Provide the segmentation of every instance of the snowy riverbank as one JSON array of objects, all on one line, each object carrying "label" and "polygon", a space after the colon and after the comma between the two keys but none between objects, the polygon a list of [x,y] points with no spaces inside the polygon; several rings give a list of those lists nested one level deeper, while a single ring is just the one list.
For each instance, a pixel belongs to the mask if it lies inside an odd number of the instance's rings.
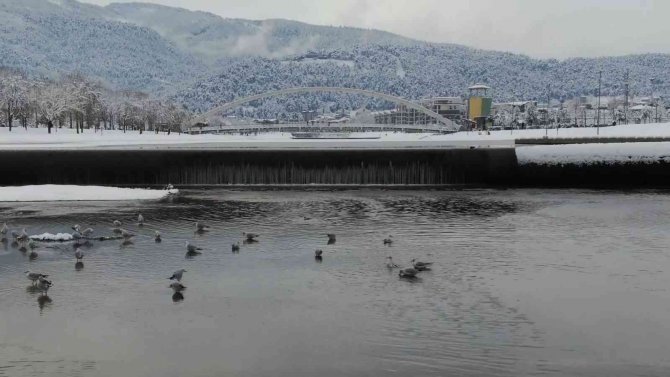
[{"label": "snowy riverbank", "polygon": [[383,132],[374,134],[381,137],[375,140],[309,140],[291,139],[291,133],[264,133],[249,136],[235,135],[218,135],[156,134],[149,132],[141,133],[134,131],[105,131],[101,133],[87,130],[82,134],[77,134],[71,129],[60,129],[49,135],[45,128],[29,129],[16,128],[10,133],[7,128],[0,128],[0,150],[87,149],[228,149],[254,149],[261,148],[274,149],[291,148],[308,149],[312,148],[327,149],[350,148],[431,148],[476,146],[481,147],[491,146],[496,147],[513,146],[515,140],[543,138],[546,134],[548,138],[633,138],[670,137],[670,123],[662,124],[622,125],[611,127],[602,127],[599,131],[594,128],[570,128],[546,130],[542,129],[503,131],[493,131],[489,134],[482,132],[460,132],[452,134],[404,133]]},{"label": "snowy riverbank", "polygon": [[517,161],[521,165],[527,164],[550,165],[574,164],[579,165],[629,163],[647,163],[670,162],[670,142],[647,142],[645,143],[626,143],[592,144],[554,145],[530,146],[524,146],[516,148]]},{"label": "snowy riverbank", "polygon": [[178,193],[178,189],[160,190],[91,186],[59,185],[31,185],[33,186],[0,187],[0,202],[25,202],[48,201],[112,201],[135,200],[157,200]]}]

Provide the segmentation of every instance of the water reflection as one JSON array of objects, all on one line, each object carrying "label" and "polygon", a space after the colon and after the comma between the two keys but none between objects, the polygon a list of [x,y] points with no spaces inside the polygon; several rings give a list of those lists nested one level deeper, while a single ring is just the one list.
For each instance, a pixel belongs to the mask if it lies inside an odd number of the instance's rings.
[{"label": "water reflection", "polygon": [[40,314],[46,308],[50,307],[52,303],[52,300],[48,295],[45,294],[38,296],[37,300],[40,311]]},{"label": "water reflection", "polygon": [[84,263],[81,261],[79,261],[75,263],[75,269],[76,271],[80,271],[84,269]]},{"label": "water reflection", "polygon": [[178,303],[183,301],[184,299],[185,298],[183,293],[181,292],[175,292],[172,296],[172,300],[174,303]]}]

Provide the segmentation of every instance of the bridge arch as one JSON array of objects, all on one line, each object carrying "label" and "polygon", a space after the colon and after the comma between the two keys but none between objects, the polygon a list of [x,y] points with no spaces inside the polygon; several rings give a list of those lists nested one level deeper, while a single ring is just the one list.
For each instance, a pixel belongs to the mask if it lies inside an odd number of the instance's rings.
[{"label": "bridge arch", "polygon": [[197,117],[193,122],[203,121],[210,117],[227,111],[248,103],[258,100],[290,94],[297,94],[323,92],[353,94],[357,94],[380,99],[399,105],[403,105],[427,116],[433,119],[447,128],[454,130],[458,130],[458,125],[452,121],[435,112],[420,105],[402,98],[387,94],[368,90],[352,88],[336,87],[296,87],[266,92],[241,98],[235,100],[213,108]]}]

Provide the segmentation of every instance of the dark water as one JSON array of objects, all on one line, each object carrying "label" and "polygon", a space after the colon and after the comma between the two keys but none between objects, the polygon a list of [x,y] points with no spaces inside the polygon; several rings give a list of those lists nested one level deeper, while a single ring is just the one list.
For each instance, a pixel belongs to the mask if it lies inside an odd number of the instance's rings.
[{"label": "dark water", "polygon": [[[40,203],[0,205],[0,216],[14,228],[27,227],[30,234],[67,231],[74,222],[95,228],[97,235],[110,234],[111,220],[122,219],[128,225],[141,210],[148,224],[141,229],[132,223],[125,227],[140,234],[132,245],[122,247],[118,241],[94,242],[85,249],[84,268],[76,269],[71,244],[42,244],[34,261],[9,244],[0,245],[0,376],[384,376],[389,375],[458,376],[670,376],[670,232],[670,195],[653,192],[637,193],[539,190],[397,191],[366,190],[333,192],[204,190],[183,192],[183,197],[167,203]],[[416,281],[401,280],[384,266],[388,254],[403,266],[413,258],[435,262],[434,270],[421,273]],[[25,269],[49,274],[54,284],[46,299],[29,288]],[[167,278],[178,268],[185,268],[183,297],[174,297]],[[259,243],[242,245],[239,254],[231,253],[231,243],[242,240],[242,231],[260,233]],[[185,239],[205,249],[201,256],[185,259]],[[211,233],[193,236],[193,221],[197,219],[212,225]],[[155,228],[163,232],[163,242],[157,245],[151,236]],[[327,246],[325,233],[337,233],[337,243]],[[320,264],[313,257],[316,247],[325,250]],[[381,241],[392,233],[395,243],[389,248]]]}]

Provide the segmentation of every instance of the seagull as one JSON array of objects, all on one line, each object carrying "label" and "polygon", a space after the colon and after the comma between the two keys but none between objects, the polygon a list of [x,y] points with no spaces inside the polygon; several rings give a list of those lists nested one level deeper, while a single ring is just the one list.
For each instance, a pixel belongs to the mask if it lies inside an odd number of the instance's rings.
[{"label": "seagull", "polygon": [[21,233],[17,238],[16,236],[17,241],[26,241],[29,239],[29,235],[27,233],[25,228],[24,227]]},{"label": "seagull", "polygon": [[139,214],[138,215],[138,225],[141,226],[142,226],[144,222],[144,218],[141,213]]},{"label": "seagull", "polygon": [[195,223],[196,231],[197,232],[206,232],[210,230],[210,227],[202,223],[198,222]]},{"label": "seagull", "polygon": [[171,280],[175,280],[179,282],[181,281],[183,274],[183,273],[187,271],[185,269],[182,269],[175,271],[172,276],[167,279]]},{"label": "seagull", "polygon": [[72,235],[73,239],[78,240],[82,238],[82,234],[80,232],[76,231],[72,233]]},{"label": "seagull", "polygon": [[424,262],[416,261],[415,259],[411,259],[413,260],[411,261],[415,269],[419,271],[424,271],[430,269],[430,266],[434,263],[432,262]]},{"label": "seagull", "polygon": [[336,240],[336,235],[334,234],[327,234],[327,235],[329,242],[335,242]]},{"label": "seagull", "polygon": [[13,230],[11,232],[12,237],[16,240],[20,235],[17,231]]},{"label": "seagull", "polygon": [[84,255],[83,251],[80,251],[82,250],[78,248],[75,250],[75,254],[74,254],[77,261],[81,261],[83,259]]},{"label": "seagull", "polygon": [[249,233],[243,232],[243,235],[246,236],[247,241],[252,242],[258,241],[255,238],[259,237],[259,235],[254,233]]},{"label": "seagull", "polygon": [[174,292],[180,292],[186,289],[187,287],[183,285],[179,282],[174,282],[170,284],[169,287],[173,289]]},{"label": "seagull", "polygon": [[321,257],[323,252],[321,249],[317,249],[316,251],[315,249],[315,257]]},{"label": "seagull", "polygon": [[37,280],[41,278],[45,278],[49,276],[48,275],[37,273],[32,272],[28,271],[25,271],[25,274],[28,279],[32,281],[33,285],[34,285]]},{"label": "seagull", "polygon": [[156,244],[157,243],[162,242],[161,235],[159,231],[155,231],[154,236]]},{"label": "seagull", "polygon": [[190,241],[186,241],[186,245],[187,253],[192,254],[201,254],[199,250],[203,250],[199,247],[197,247],[189,242]]},{"label": "seagull", "polygon": [[53,285],[51,281],[45,279],[44,277],[40,276],[38,279],[38,288],[42,291],[44,295],[46,295],[50,287]]},{"label": "seagull", "polygon": [[72,226],[71,229],[77,232],[80,232],[80,225],[78,224],[76,224]]},{"label": "seagull", "polygon": [[114,219],[113,224],[116,228],[120,228],[122,224],[121,221],[117,220],[115,220]]},{"label": "seagull", "polygon": [[412,268],[407,268],[399,270],[399,277],[404,278],[414,278],[418,272],[416,269]]},{"label": "seagull", "polygon": [[392,258],[393,257],[389,256],[387,258],[388,261],[386,266],[390,269],[399,268],[399,266],[393,262]]},{"label": "seagull", "polygon": [[127,240],[135,236],[135,234],[129,232],[123,229],[121,229],[121,234],[123,238]]},{"label": "seagull", "polygon": [[87,228],[80,232],[82,236],[87,237],[91,235],[94,231],[92,228]]},{"label": "seagull", "polygon": [[389,235],[389,237],[384,239],[383,242],[384,245],[389,245],[393,243],[392,235]]},{"label": "seagull", "polygon": [[8,228],[6,222],[5,222],[0,230],[0,234],[1,234],[0,238],[5,239],[9,229]]},{"label": "seagull", "polygon": [[239,242],[238,243],[232,244],[232,247],[231,245],[232,252],[238,252],[240,251],[240,247]]}]

